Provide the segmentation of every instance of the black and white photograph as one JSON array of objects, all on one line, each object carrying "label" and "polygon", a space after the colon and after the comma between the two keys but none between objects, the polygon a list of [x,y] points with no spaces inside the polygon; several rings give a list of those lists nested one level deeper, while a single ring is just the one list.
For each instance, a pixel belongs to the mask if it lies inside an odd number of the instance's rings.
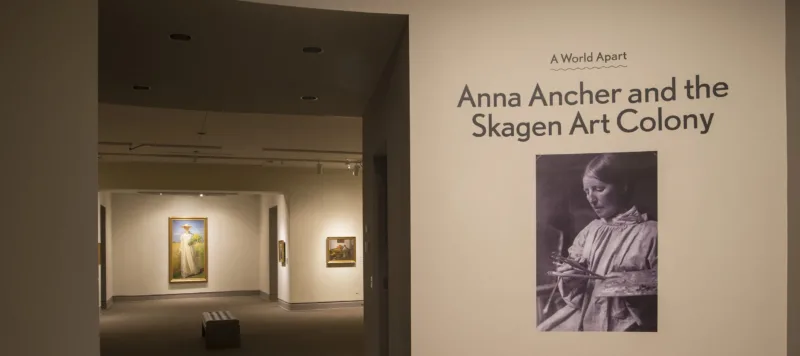
[{"label": "black and white photograph", "polygon": [[658,229],[657,192],[657,151],[646,152],[614,152],[610,153],[537,155],[536,161],[536,247],[537,327],[539,331],[606,332],[657,332],[657,296]]}]

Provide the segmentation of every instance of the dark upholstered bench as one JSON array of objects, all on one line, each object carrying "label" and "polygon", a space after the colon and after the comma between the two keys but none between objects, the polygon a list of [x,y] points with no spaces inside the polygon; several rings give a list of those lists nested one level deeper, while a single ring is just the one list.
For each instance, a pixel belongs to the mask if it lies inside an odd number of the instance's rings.
[{"label": "dark upholstered bench", "polygon": [[202,334],[205,339],[206,348],[210,349],[223,348],[240,348],[240,329],[239,320],[234,317],[229,311],[214,311],[212,312],[203,312],[202,330]]}]

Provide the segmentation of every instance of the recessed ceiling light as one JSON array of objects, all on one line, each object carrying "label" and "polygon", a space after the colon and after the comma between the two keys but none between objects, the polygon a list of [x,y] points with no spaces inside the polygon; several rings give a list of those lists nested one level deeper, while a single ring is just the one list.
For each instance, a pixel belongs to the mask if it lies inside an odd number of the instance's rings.
[{"label": "recessed ceiling light", "polygon": [[313,54],[319,54],[323,53],[323,49],[320,47],[311,46],[309,47],[304,47],[303,50],[304,53]]},{"label": "recessed ceiling light", "polygon": [[186,34],[179,34],[175,33],[177,34],[172,34],[170,35],[170,39],[178,41],[189,41],[191,40],[191,36]]},{"label": "recessed ceiling light", "polygon": [[319,100],[319,98],[315,96],[302,96],[301,99],[305,101],[315,101]]},{"label": "recessed ceiling light", "polygon": [[135,90],[150,90],[150,87],[148,86],[138,85],[134,85],[133,88]]}]

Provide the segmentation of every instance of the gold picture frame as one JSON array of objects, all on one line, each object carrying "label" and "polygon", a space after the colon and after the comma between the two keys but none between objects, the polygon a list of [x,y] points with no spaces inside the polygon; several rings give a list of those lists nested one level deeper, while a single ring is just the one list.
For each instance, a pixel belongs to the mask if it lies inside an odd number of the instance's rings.
[{"label": "gold picture frame", "polygon": [[286,247],[285,242],[284,240],[280,240],[279,242],[278,240],[278,261],[281,266],[286,266]]},{"label": "gold picture frame", "polygon": [[208,283],[208,219],[204,217],[169,217],[168,224],[168,277],[169,283]]},{"label": "gold picture frame", "polygon": [[325,244],[326,264],[327,267],[354,267],[356,264],[356,237],[352,236],[346,237],[328,237]]}]

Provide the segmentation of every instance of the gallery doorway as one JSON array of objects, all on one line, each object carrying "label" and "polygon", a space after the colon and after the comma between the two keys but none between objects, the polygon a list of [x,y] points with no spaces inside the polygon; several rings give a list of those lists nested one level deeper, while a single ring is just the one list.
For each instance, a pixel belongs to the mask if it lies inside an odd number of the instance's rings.
[{"label": "gallery doorway", "polygon": [[100,309],[107,309],[108,305],[107,302],[108,298],[107,293],[107,265],[106,261],[107,255],[106,256],[107,250],[106,244],[107,238],[107,223],[106,208],[104,205],[100,205],[99,210],[99,240],[98,253],[99,275],[99,291]]},{"label": "gallery doorway", "polygon": [[[375,149],[388,141],[387,117],[379,113],[395,99],[386,90],[394,86],[394,63],[407,61],[407,16],[320,10],[228,0],[99,0],[99,187],[109,202],[100,207],[100,272],[101,336],[104,354],[113,356],[124,350],[148,353],[158,345],[137,340],[106,337],[134,330],[144,333],[176,333],[194,328],[201,309],[239,309],[243,343],[262,351],[289,355],[316,352],[300,337],[313,331],[335,336],[348,355],[389,355],[391,303],[409,303],[408,298],[390,298],[390,285],[399,290],[388,278],[401,257],[389,262],[392,228],[390,211],[392,184],[386,156]],[[334,268],[329,262],[331,249],[327,241],[344,241],[353,261]],[[285,205],[257,203],[241,192],[281,192]],[[366,206],[377,206],[377,223],[363,216]],[[193,247],[186,247],[178,236],[185,233]],[[142,323],[125,323],[134,314]],[[407,83],[403,105],[407,121]],[[189,340],[175,336],[174,345]],[[165,316],[176,322],[167,327]],[[181,337],[199,338],[194,332]]]}]

